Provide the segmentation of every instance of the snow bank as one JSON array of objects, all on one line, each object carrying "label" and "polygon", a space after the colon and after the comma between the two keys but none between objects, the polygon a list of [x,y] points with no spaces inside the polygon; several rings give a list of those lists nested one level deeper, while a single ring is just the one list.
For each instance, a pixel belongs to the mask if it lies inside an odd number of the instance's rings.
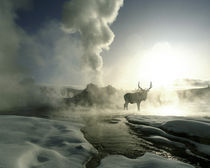
[{"label": "snow bank", "polygon": [[166,146],[172,146],[178,148],[186,148],[185,144],[180,143],[178,142],[172,141],[165,137],[159,136],[151,136],[147,138],[144,138],[153,142],[155,142],[159,144],[164,144]]},{"label": "snow bank", "polygon": [[109,156],[105,158],[102,160],[100,165],[98,168],[137,168],[192,168],[194,167],[190,165],[179,161],[173,160],[169,160],[151,153],[147,153],[141,157],[139,157],[136,159],[130,159],[125,157],[121,155],[117,155]]},{"label": "snow bank", "polygon": [[201,138],[209,139],[210,141],[210,124],[208,123],[203,122],[199,121],[187,120],[172,120],[174,121],[169,121],[165,123],[161,126],[164,130],[170,131],[176,133],[189,135],[187,136],[193,136]]},{"label": "snow bank", "polygon": [[27,168],[31,167],[42,168],[57,168],[55,167],[63,168],[67,168],[72,167],[77,168],[83,167],[84,164],[89,160],[93,153],[96,153],[96,150],[84,139],[83,135],[80,131],[82,125],[74,122],[70,122],[50,120],[46,119],[34,118],[11,116],[0,116],[0,167],[7,168]]},{"label": "snow bank", "polygon": [[169,116],[163,117],[165,116],[148,116],[134,115],[130,115],[125,118],[129,121],[128,122],[133,124],[142,129],[143,126],[145,130],[146,128],[151,131],[152,130],[156,130],[160,134],[162,135],[166,133],[162,131],[171,132],[178,134],[184,134],[187,136],[192,137],[196,137],[204,139],[210,140],[210,120],[197,118],[199,119],[194,118]]},{"label": "snow bank", "polygon": [[182,117],[172,116],[160,116],[144,115],[129,115],[125,117],[127,118],[126,119],[131,123],[137,124],[148,125],[158,127],[162,125],[162,123],[176,119],[180,119]]},{"label": "snow bank", "polygon": [[137,133],[141,135],[141,137],[163,147],[171,146],[173,148],[181,148],[187,153],[186,151],[191,151],[191,155],[195,156],[198,158],[202,157],[206,160],[209,160],[210,152],[210,119],[206,118],[181,117],[167,116],[150,116],[134,115],[130,115],[126,117],[129,124],[134,130]]}]

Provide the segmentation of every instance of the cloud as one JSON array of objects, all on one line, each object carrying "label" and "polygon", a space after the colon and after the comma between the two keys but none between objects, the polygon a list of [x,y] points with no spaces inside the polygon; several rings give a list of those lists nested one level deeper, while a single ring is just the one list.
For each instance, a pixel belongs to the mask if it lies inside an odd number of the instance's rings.
[{"label": "cloud", "polygon": [[123,4],[123,0],[114,0],[116,1],[110,0],[73,0],[65,3],[63,13],[63,28],[65,32],[72,33],[79,32],[81,38],[81,42],[83,47],[82,64],[83,69],[92,73],[89,74],[93,74],[91,78],[95,77],[94,82],[100,82],[101,74],[101,69],[103,65],[103,61],[100,54],[103,49],[109,49],[109,46],[112,42],[114,38],[114,33],[111,31],[110,26],[115,20],[118,14],[119,9]]}]

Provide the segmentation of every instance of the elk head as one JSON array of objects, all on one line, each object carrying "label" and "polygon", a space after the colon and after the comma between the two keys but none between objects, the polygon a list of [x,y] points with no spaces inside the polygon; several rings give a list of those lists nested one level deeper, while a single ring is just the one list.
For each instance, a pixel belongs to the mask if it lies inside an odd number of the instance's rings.
[{"label": "elk head", "polygon": [[152,87],[152,82],[150,82],[150,85],[148,89],[145,89],[141,88],[140,83],[140,82],[138,82],[138,88],[140,91],[139,92],[140,96],[141,94],[142,100],[146,100],[147,96],[147,94]]}]

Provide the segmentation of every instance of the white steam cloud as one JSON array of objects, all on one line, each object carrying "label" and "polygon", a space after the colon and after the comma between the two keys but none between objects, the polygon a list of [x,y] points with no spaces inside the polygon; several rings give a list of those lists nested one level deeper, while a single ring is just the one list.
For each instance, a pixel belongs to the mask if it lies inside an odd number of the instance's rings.
[{"label": "white steam cloud", "polygon": [[12,105],[17,105],[21,104],[19,100],[23,97],[23,93],[25,93],[22,88],[19,84],[20,78],[24,78],[25,74],[24,69],[19,63],[19,56],[20,46],[22,39],[25,35],[23,31],[15,24],[16,13],[14,12],[18,9],[23,8],[27,8],[29,4],[30,6],[30,1],[26,0],[19,0],[15,1],[9,0],[1,0],[0,3],[0,59],[0,110],[9,108]]},{"label": "white steam cloud", "polygon": [[19,9],[20,8],[26,8],[26,7],[29,2],[30,1],[22,0],[18,0],[14,2],[11,0],[1,0],[0,3],[0,54],[0,75],[3,76],[7,75],[20,73],[20,71],[22,71],[20,67],[17,63],[18,58],[18,54],[20,47],[20,43],[21,39],[24,35],[22,31],[19,27],[16,26],[15,21],[14,21],[16,17],[15,10]]},{"label": "white steam cloud", "polygon": [[101,73],[103,62],[102,58],[100,54],[103,49],[109,49],[109,46],[112,42],[114,38],[114,34],[110,28],[110,26],[115,20],[118,14],[119,9],[123,4],[123,0],[71,0],[73,1],[66,2],[64,6],[63,17],[64,31],[71,33],[80,32],[81,40],[83,48],[82,62],[81,64],[84,70],[88,71],[91,76],[91,82],[102,83]]},{"label": "white steam cloud", "polygon": [[1,0],[0,3],[0,84],[0,112],[11,108],[33,106],[45,103],[48,103],[48,97],[45,97],[39,89],[39,83],[45,84],[53,84],[62,86],[70,84],[77,85],[78,83],[83,84],[87,82],[83,80],[85,74],[81,74],[79,65],[80,61],[80,57],[82,54],[82,65],[84,68],[88,74],[87,76],[96,80],[88,78],[88,82],[96,82],[100,80],[101,70],[103,64],[100,54],[103,49],[107,49],[113,40],[114,35],[109,26],[113,23],[118,13],[119,8],[123,5],[123,0],[108,0],[104,1],[100,0],[73,0],[70,2],[65,3],[63,14],[63,24],[67,32],[79,32],[81,37],[81,41],[78,40],[77,34],[68,36],[60,28],[61,23],[57,20],[49,20],[42,25],[40,27],[36,32],[29,34],[16,23],[17,16],[17,10],[33,10],[33,0]]}]

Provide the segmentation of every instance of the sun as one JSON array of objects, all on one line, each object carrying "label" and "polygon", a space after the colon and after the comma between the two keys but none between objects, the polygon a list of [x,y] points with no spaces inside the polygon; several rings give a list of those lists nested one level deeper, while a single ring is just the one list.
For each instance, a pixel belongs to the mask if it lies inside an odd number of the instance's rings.
[{"label": "sun", "polygon": [[[161,42],[163,43],[158,43],[154,45],[151,49],[144,53],[144,55],[139,61],[140,65],[138,70],[139,72],[138,73],[142,74],[142,78],[146,80],[151,80],[157,86],[168,86],[172,84],[174,80],[175,80],[184,76],[185,74],[185,69],[186,65],[185,56],[182,52],[175,49],[167,42]],[[144,72],[143,74],[141,73]]]}]

